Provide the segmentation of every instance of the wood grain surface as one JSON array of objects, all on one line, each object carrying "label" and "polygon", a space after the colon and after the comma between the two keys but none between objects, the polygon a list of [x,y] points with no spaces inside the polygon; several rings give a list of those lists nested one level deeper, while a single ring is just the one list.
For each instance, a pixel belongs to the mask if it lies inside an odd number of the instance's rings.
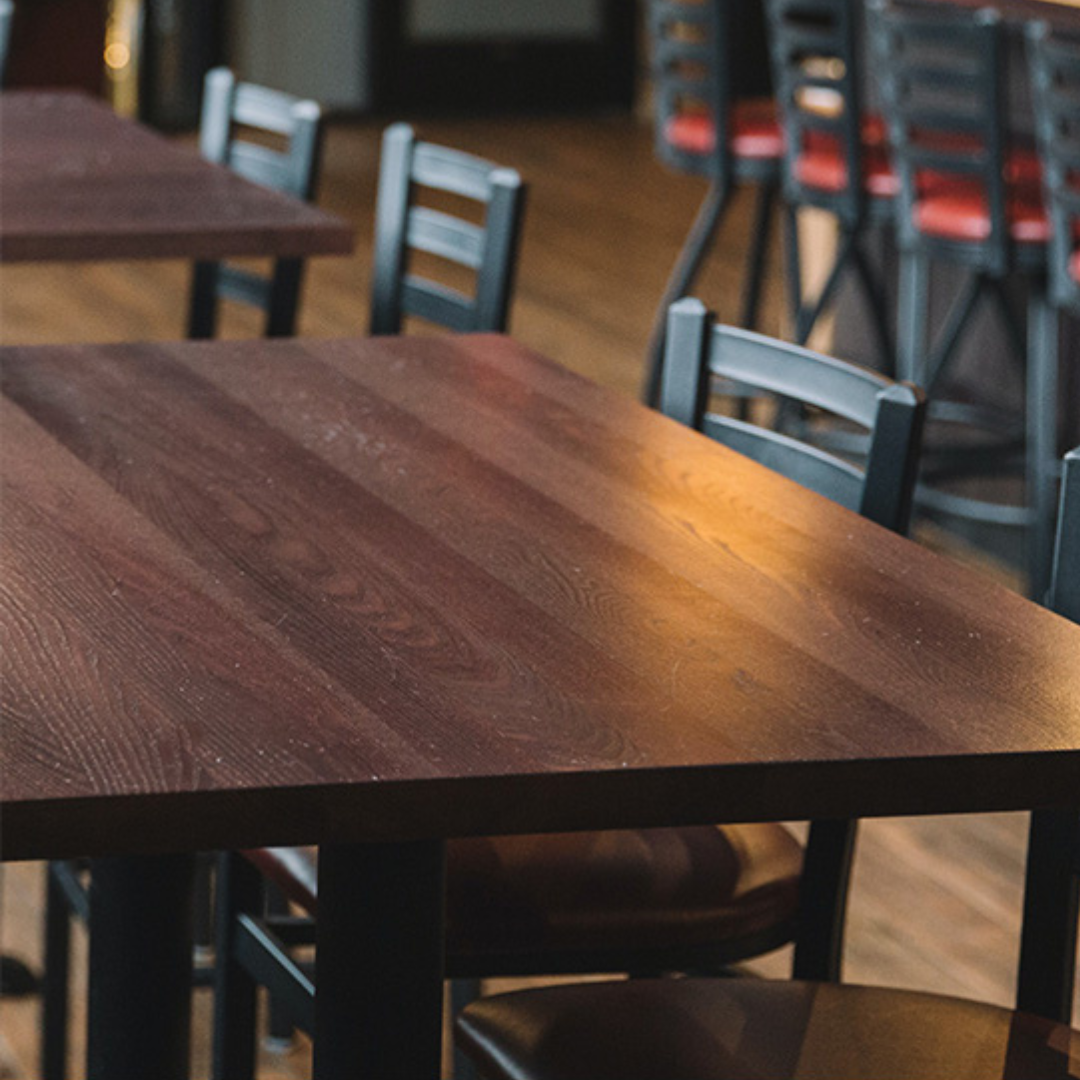
[{"label": "wood grain surface", "polygon": [[2,351],[3,384],[4,854],[11,858],[436,836],[694,821],[973,811],[1076,802],[1080,772],[1080,628],[823,500],[612,392],[595,386],[501,337],[14,348]]},{"label": "wood grain surface", "polygon": [[0,260],[7,262],[64,260],[170,258],[214,259],[245,255],[292,256],[348,253],[352,247],[352,229],[345,221],[281,193],[260,187],[131,121],[118,117],[102,102],[75,92],[25,92],[0,94]]}]

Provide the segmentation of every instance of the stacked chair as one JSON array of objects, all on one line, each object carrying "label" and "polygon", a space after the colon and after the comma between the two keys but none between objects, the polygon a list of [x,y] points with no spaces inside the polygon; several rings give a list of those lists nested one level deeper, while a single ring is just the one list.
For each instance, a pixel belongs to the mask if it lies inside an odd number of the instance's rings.
[{"label": "stacked chair", "polygon": [[[720,228],[737,187],[752,183],[759,188],[744,287],[740,325],[753,329],[757,324],[762,278],[779,183],[783,141],[773,101],[766,98],[737,99],[734,76],[741,39],[734,0],[649,0],[647,12],[654,94],[655,148],[658,158],[673,171],[708,177],[708,190],[664,291],[650,343],[643,399],[654,407],[659,399],[667,311],[671,303],[690,292],[704,260]],[[794,228],[789,224],[788,234],[794,244]]]},{"label": "stacked chair", "polygon": [[[322,149],[322,118],[320,105],[274,90],[238,81],[228,68],[210,70],[205,79],[199,138],[200,151],[205,158],[230,168],[245,178],[308,202],[315,197]],[[294,335],[305,260],[297,258],[278,258],[269,277],[217,262],[197,262],[193,269],[189,301],[188,338],[213,338],[217,329],[219,299],[226,298],[261,309],[266,313],[264,333],[269,337]],[[283,150],[238,137],[243,129],[279,138],[284,144]]]},{"label": "stacked chair", "polygon": [[1050,551],[1057,479],[1059,402],[1072,402],[1074,420],[1080,395],[1077,364],[1073,362],[1072,381],[1061,394],[1059,349],[1062,315],[1068,313],[1080,318],[1080,36],[1054,35],[1045,22],[1034,22],[1027,27],[1027,57],[1030,69],[1038,149],[1043,168],[1043,194],[1050,225],[1047,290],[1036,290],[1029,329],[1029,367],[1027,417],[1027,480],[1033,559],[1033,593],[1038,596],[1044,584],[1045,553]]},{"label": "stacked chair", "polygon": [[[474,996],[473,980],[480,976],[625,971],[636,975],[670,971],[718,971],[733,962],[796,940],[795,971],[806,976],[837,979],[854,823],[814,822],[805,855],[787,830],[773,824],[660,828],[597,833],[462,839],[447,845],[447,972],[465,982],[458,1001]],[[919,392],[876,375],[746,331],[716,330],[716,346],[703,353],[706,317],[702,305],[688,299],[675,306],[669,326],[664,399],[673,412],[698,415],[703,405],[697,389],[711,378],[730,379],[830,409],[871,431],[872,450],[864,471],[787,438],[743,422],[701,417],[707,429],[888,527],[903,531],[910,513],[922,404]],[[255,865],[307,913],[318,914],[317,880],[311,855],[294,849],[265,849],[226,858],[220,874],[219,962],[217,1076],[238,1080],[249,1075],[253,1058],[253,997],[258,980],[289,1001],[300,1027],[312,1024],[311,972],[289,956],[291,945],[314,939],[310,925],[261,915]]]},{"label": "stacked chair", "polygon": [[[879,75],[893,158],[900,180],[896,226],[901,255],[898,313],[899,374],[925,388],[931,399],[931,416],[948,423],[954,433],[966,437],[966,448],[930,449],[919,505],[936,516],[1026,529],[1032,594],[1039,597],[1046,583],[1053,510],[1050,482],[1043,473],[1056,432],[1055,363],[1047,349],[1028,348],[1019,313],[1015,312],[1005,284],[1020,274],[1029,290],[1029,328],[1044,326],[1042,310],[1051,224],[1042,203],[1038,157],[1011,134],[1007,116],[1006,29],[996,11],[941,11],[877,4],[870,9],[874,62]],[[949,398],[944,379],[980,299],[992,301],[1019,363],[1026,361],[1028,417],[1004,414],[986,401]],[[941,482],[952,476],[983,472],[1003,473],[1021,455],[1035,474],[1025,506],[949,491]],[[967,283],[954,302],[934,342],[929,341],[930,268],[933,264],[952,265],[966,273]]]},{"label": "stacked chair", "polygon": [[784,135],[783,193],[789,209],[812,208],[831,214],[838,224],[839,240],[835,258],[816,297],[804,298],[797,250],[786,259],[790,293],[796,298],[794,341],[803,345],[834,299],[844,274],[851,269],[863,293],[884,371],[893,371],[894,346],[887,312],[886,291],[866,248],[869,238],[891,228],[898,182],[890,163],[881,119],[865,110],[862,53],[861,0],[766,0],[774,82]]}]

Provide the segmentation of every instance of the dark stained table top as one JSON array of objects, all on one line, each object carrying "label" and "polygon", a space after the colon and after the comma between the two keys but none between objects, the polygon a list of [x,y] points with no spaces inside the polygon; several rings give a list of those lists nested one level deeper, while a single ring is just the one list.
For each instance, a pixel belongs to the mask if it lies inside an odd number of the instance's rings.
[{"label": "dark stained table top", "polygon": [[4,664],[0,807],[5,858],[229,848],[283,842],[344,842],[670,822],[990,810],[1076,802],[1080,796],[1080,629],[950,562],[884,531],[619,395],[593,385],[503,338],[485,337],[41,347],[0,349]]},{"label": "dark stained table top", "polygon": [[244,255],[285,257],[350,253],[353,245],[352,227],[345,221],[291,197],[248,182],[226,168],[205,161],[191,148],[183,147],[130,120],[118,117],[102,102],[76,92],[23,92],[0,93],[0,261],[17,261],[164,258],[214,259]]}]

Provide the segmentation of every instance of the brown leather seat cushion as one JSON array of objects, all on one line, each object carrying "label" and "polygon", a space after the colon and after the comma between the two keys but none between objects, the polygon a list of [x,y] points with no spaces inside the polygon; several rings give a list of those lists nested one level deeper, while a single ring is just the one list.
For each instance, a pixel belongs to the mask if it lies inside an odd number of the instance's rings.
[{"label": "brown leather seat cushion", "polygon": [[458,1039],[489,1080],[1059,1080],[1080,1077],[1080,1033],[1038,1018],[986,1005],[920,993],[840,985],[736,979],[647,979],[628,982],[565,986],[482,998],[465,1010],[457,1025]]},{"label": "brown leather seat cushion", "polygon": [[[452,957],[564,950],[612,951],[703,944],[745,937],[786,922],[794,917],[802,852],[799,843],[782,827],[770,823],[463,839],[448,844],[447,899],[447,951]],[[296,902],[313,913],[317,904],[314,852],[288,848],[245,853]]]}]

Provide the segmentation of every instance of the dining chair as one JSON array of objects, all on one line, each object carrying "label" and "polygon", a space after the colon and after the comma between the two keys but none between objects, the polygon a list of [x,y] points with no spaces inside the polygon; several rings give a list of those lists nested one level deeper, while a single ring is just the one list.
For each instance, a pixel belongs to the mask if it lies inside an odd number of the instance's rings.
[{"label": "dining chair", "polygon": [[1034,551],[1047,553],[1051,547],[1053,513],[1058,475],[1057,437],[1060,402],[1076,401],[1080,391],[1076,370],[1062,374],[1059,354],[1063,315],[1080,316],[1080,192],[1076,184],[1080,163],[1080,35],[1054,32],[1041,20],[1026,25],[1027,53],[1039,157],[1042,164],[1043,194],[1050,227],[1047,249],[1048,271],[1047,289],[1034,291],[1029,330],[1030,374],[1028,383],[1027,424],[1029,433],[1026,467]]},{"label": "dining chair", "polygon": [[708,177],[707,191],[665,287],[649,344],[643,400],[654,408],[659,400],[667,314],[670,304],[690,292],[740,186],[753,183],[758,189],[748,248],[739,325],[757,327],[763,276],[779,184],[783,142],[774,101],[768,97],[740,98],[736,92],[736,74],[744,47],[739,25],[736,0],[650,0],[646,8],[651,63],[655,152],[660,161],[675,172]]},{"label": "dining chair", "polygon": [[[1050,482],[1039,476],[1020,504],[981,494],[970,496],[946,483],[959,476],[1007,475],[1022,460],[1032,476],[1045,467],[1046,450],[1056,435],[1056,405],[1047,391],[1055,382],[1046,353],[1028,347],[1021,313],[1016,311],[1007,287],[1019,276],[1028,288],[1029,328],[1039,328],[1051,225],[1042,201],[1038,155],[1010,130],[1007,108],[1006,27],[997,10],[957,11],[874,3],[869,6],[870,37],[893,158],[900,180],[896,222],[901,261],[898,300],[898,360],[900,376],[919,384],[931,398],[931,418],[943,420],[952,439],[928,440],[918,504],[926,513],[943,519],[1025,531],[1031,596],[1040,597],[1046,586],[1053,512]],[[992,405],[975,382],[952,394],[945,383],[952,362],[982,300],[998,315],[1016,363],[1026,365],[1027,415]],[[931,266],[955,266],[966,278],[935,335],[930,335]]]},{"label": "dining chair", "polygon": [[[316,102],[238,80],[228,68],[215,68],[205,76],[199,137],[200,153],[208,160],[225,166],[250,180],[308,202],[314,198],[320,170],[323,125],[321,108]],[[226,298],[266,311],[264,335],[270,337],[294,335],[305,263],[302,258],[276,258],[269,276],[220,262],[200,261],[194,264],[189,299],[188,338],[212,338],[216,333],[220,298]],[[243,131],[260,136],[259,141],[241,138]],[[270,145],[271,138],[281,145]]]},{"label": "dining chair", "polygon": [[[404,316],[413,316],[457,332],[506,331],[509,315],[527,187],[517,172],[463,152],[419,140],[408,124],[393,124],[383,135],[376,211],[370,332],[375,335],[401,333]],[[471,295],[452,285],[415,274],[411,264],[418,253],[436,258],[473,276]],[[466,200],[483,218],[482,225],[457,215],[454,200]],[[451,210],[426,204],[434,197],[450,199]]]},{"label": "dining chair", "polygon": [[[1033,814],[1025,894],[1017,1011],[936,994],[831,983],[734,978],[649,979],[552,987],[484,997],[467,1007],[456,1022],[457,1040],[488,1080],[725,1080],[808,1080],[819,1077],[857,1077],[861,1080],[1048,1080],[1080,1077],[1080,1031],[1068,1027],[1072,1004],[1080,881],[1080,811],[1040,810]],[[1075,449],[1066,459],[1053,584],[1047,603],[1068,618],[1080,619],[1080,451]]]},{"label": "dining chair", "polygon": [[862,291],[883,370],[894,373],[895,352],[883,279],[865,249],[869,237],[891,229],[898,181],[889,159],[882,120],[865,108],[861,0],[766,0],[773,78],[784,138],[783,187],[785,201],[791,209],[810,208],[826,212],[836,220],[839,232],[836,254],[816,297],[805,297],[797,250],[786,259],[790,290],[797,300],[793,341],[804,345],[819,320],[832,305],[844,275],[850,270]]},{"label": "dining chair", "polygon": [[[805,853],[787,829],[771,824],[658,828],[592,833],[470,838],[449,841],[447,855],[446,968],[456,987],[455,1007],[476,995],[478,978],[500,975],[721,971],[727,965],[796,940],[795,973],[837,979],[848,872],[855,830],[853,822],[816,822]],[[685,420],[690,397],[708,373],[799,398],[842,415],[872,432],[872,449],[865,470],[838,462],[830,469],[825,452],[810,447],[799,457],[785,453],[796,441],[762,430],[765,459],[890,528],[903,531],[910,511],[922,401],[918,392],[876,375],[746,331],[718,330],[715,336],[738,342],[731,363],[705,362],[705,310],[698,301],[685,300],[673,306],[664,371],[664,409]],[[300,1028],[312,1024],[312,972],[289,955],[292,945],[313,940],[311,922],[263,916],[259,876],[273,880],[304,913],[318,916],[318,882],[314,852],[278,847],[225,857],[219,875],[217,1077],[246,1080],[253,1060],[255,986],[260,981],[291,1008]],[[736,422],[742,448],[752,451],[751,424]]]},{"label": "dining chair", "polygon": [[[1076,970],[1078,927],[1080,920],[1080,810],[1041,809],[1032,813],[1029,837],[1022,938],[1019,966],[1017,1008],[1066,1023],[1071,1017]],[[1068,619],[1080,624],[1080,448],[1076,448],[1064,457],[1055,547],[1047,606]]]}]

